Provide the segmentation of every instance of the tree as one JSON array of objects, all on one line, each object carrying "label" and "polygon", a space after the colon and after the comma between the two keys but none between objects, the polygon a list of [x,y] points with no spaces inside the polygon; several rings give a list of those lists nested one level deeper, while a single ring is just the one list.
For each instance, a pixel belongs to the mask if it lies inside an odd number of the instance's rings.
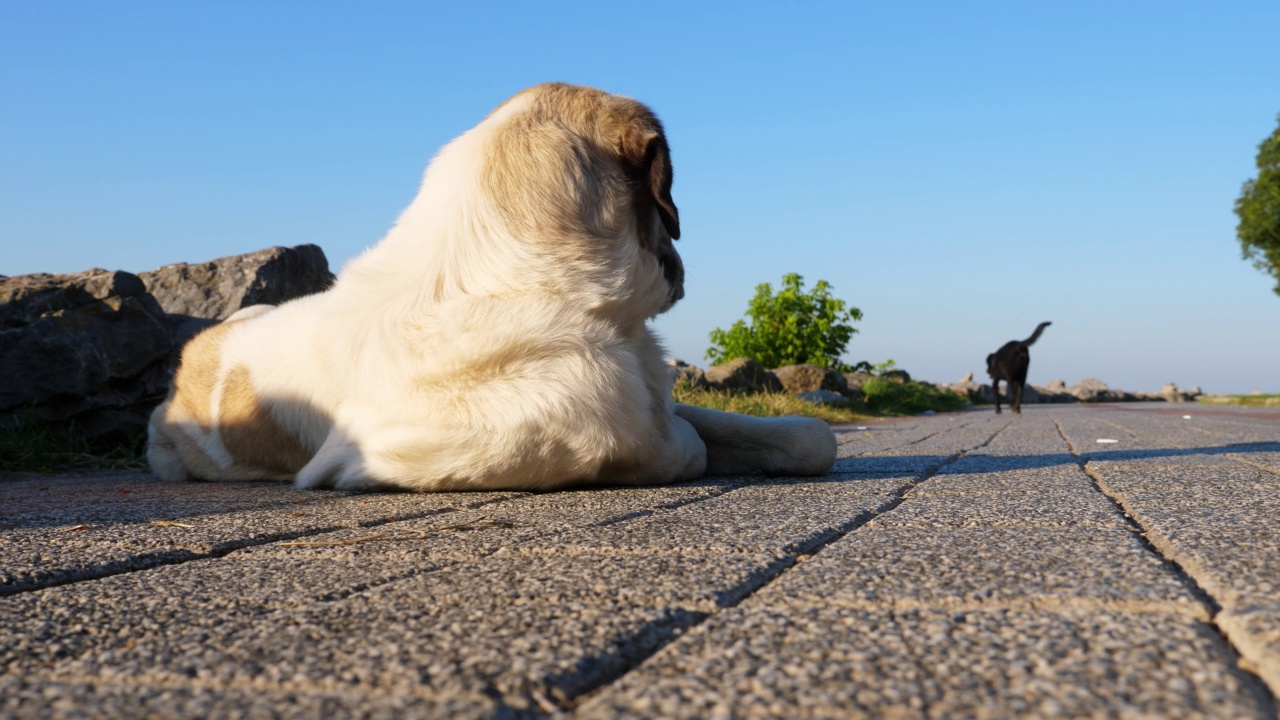
[{"label": "tree", "polygon": [[728,331],[717,328],[710,332],[711,345],[706,356],[713,362],[720,363],[739,357],[749,357],[770,369],[792,364],[808,363],[824,367],[844,369],[839,359],[856,330],[850,323],[862,319],[861,311],[831,296],[832,286],[824,280],[819,280],[808,295],[803,290],[803,277],[791,272],[783,277],[781,290],[775,295],[769,283],[757,284],[755,297],[749,303],[747,314],[751,321],[749,326],[743,318],[734,323]]},{"label": "tree", "polygon": [[1280,296],[1280,126],[1259,145],[1256,163],[1259,176],[1245,182],[1240,195],[1235,204],[1235,211],[1238,217],[1237,236],[1241,245],[1243,258],[1252,261],[1257,268],[1272,275],[1278,280],[1274,291]]}]

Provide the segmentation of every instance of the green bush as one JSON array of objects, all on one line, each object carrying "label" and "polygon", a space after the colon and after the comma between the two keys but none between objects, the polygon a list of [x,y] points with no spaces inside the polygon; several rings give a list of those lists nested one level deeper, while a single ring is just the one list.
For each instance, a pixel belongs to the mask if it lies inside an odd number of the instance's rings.
[{"label": "green bush", "polygon": [[750,324],[745,319],[736,321],[727,331],[717,328],[710,332],[711,345],[706,356],[714,363],[722,363],[740,357],[749,357],[767,368],[806,363],[847,371],[840,358],[856,329],[850,324],[863,318],[861,311],[831,296],[832,285],[820,279],[809,293],[804,292],[802,275],[791,273],[784,275],[780,291],[775,295],[770,284],[762,283],[756,287],[756,294],[749,304],[747,311]]},{"label": "green bush", "polygon": [[865,404],[868,410],[879,414],[912,415],[931,410],[940,412],[960,410],[968,405],[968,401],[953,393],[942,391],[929,384],[913,381],[902,382],[886,377],[875,377],[866,381],[862,386]]}]

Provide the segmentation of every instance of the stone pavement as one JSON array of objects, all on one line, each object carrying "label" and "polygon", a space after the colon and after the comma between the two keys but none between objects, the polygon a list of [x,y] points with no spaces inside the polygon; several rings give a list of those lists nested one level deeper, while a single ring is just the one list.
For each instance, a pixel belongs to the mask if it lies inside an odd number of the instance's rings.
[{"label": "stone pavement", "polygon": [[0,717],[31,717],[923,717],[1276,718],[1280,664],[1280,412],[1191,405],[1031,406],[1021,417],[981,410],[840,429],[841,458],[831,476],[815,479],[714,478],[670,487],[549,493],[368,494],[304,491],[268,484],[165,484],[144,473],[0,478]]}]

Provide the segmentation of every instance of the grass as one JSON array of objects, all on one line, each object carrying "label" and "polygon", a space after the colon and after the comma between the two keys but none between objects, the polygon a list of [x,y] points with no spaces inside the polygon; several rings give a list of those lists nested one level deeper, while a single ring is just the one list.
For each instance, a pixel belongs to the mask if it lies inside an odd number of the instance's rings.
[{"label": "grass", "polygon": [[1280,406],[1280,395],[1272,394],[1252,394],[1248,395],[1221,395],[1201,396],[1197,398],[1197,402],[1206,404],[1257,406],[1268,406],[1273,407]]},{"label": "grass", "polygon": [[736,394],[726,391],[692,387],[681,382],[673,388],[672,396],[676,402],[749,415],[766,417],[795,415],[818,418],[833,424],[856,422],[875,417],[916,415],[929,410],[941,412],[959,410],[969,405],[968,401],[956,395],[938,390],[933,386],[912,381],[901,383],[882,378],[874,378],[864,385],[864,400],[860,402],[851,401],[844,407],[812,404],[787,393]]},{"label": "grass", "polygon": [[795,415],[818,418],[833,424],[854,422],[872,417],[869,413],[856,411],[852,403],[846,408],[809,403],[787,393],[736,394],[726,391],[691,387],[686,384],[678,384],[671,393],[675,402],[742,414],[765,417]]},{"label": "grass", "polygon": [[59,472],[95,469],[142,469],[146,467],[144,441],[141,437],[129,446],[121,445],[101,449],[95,448],[77,433],[73,423],[44,423],[27,418],[21,418],[8,429],[0,430],[0,472]]}]

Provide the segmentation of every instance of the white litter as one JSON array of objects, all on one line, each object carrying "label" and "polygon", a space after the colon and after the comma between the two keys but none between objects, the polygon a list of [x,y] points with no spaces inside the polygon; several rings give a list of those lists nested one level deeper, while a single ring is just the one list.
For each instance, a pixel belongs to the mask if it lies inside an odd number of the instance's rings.
[{"label": "white litter", "polygon": [[1191,419],[1192,416],[1190,415],[1185,415],[1184,414],[1183,419]]},{"label": "white litter", "polygon": [[1107,444],[1118,443],[1118,440],[1114,439],[1100,438],[1102,439],[1097,439],[1096,443],[1103,444]]},{"label": "white litter", "polygon": [[867,430],[867,426],[857,426],[853,429],[860,431],[863,431]]}]

